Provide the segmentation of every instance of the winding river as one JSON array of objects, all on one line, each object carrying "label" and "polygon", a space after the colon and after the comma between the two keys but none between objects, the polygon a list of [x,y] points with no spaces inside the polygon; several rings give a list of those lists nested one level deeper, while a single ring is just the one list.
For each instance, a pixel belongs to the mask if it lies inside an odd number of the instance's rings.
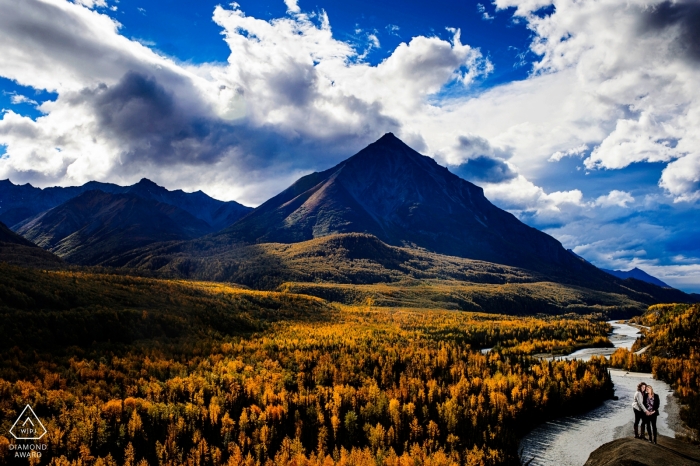
[{"label": "winding river", "polygon": [[[638,383],[644,381],[651,384],[662,400],[660,414],[657,423],[659,434],[674,437],[677,423],[678,406],[671,389],[666,383],[652,378],[651,374],[643,373],[635,373],[618,370],[610,370],[618,400],[608,400],[597,408],[583,415],[564,417],[544,424],[534,430],[521,441],[522,456],[525,461],[532,459],[530,466],[582,466],[586,461],[590,453],[602,445],[620,437],[633,436],[632,422],[633,418],[631,405],[634,392]],[[629,325],[611,321],[613,331],[609,338],[616,348],[599,348],[578,350],[564,358],[589,360],[592,355],[602,355],[609,356],[617,348],[622,347],[631,349],[639,330]]]}]

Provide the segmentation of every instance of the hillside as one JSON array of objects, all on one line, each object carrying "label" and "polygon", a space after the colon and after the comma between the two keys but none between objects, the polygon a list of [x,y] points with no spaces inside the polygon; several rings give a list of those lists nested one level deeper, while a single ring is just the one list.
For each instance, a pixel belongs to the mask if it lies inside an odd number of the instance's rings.
[{"label": "hillside", "polygon": [[142,198],[176,206],[209,225],[209,232],[216,231],[230,225],[253,209],[233,201],[225,202],[214,199],[200,191],[189,193],[179,190],[170,191],[145,178],[132,186],[121,186],[114,184],[91,181],[81,186],[71,187],[50,187],[42,189],[34,187],[29,184],[16,185],[8,180],[0,180],[0,220],[10,227],[66,202],[88,191],[95,190],[113,194],[131,194]]},{"label": "hillside", "polygon": [[98,265],[116,255],[126,251],[159,241],[192,239],[206,234],[210,229],[209,225],[175,206],[127,194],[111,194],[100,191],[88,191],[58,206],[16,225],[17,233],[70,262],[85,265]]},{"label": "hillside", "polygon": [[157,276],[241,283],[254,288],[271,290],[287,288],[345,304],[358,304],[370,296],[388,306],[435,307],[491,312],[528,313],[600,312],[620,317],[641,313],[651,304],[670,300],[693,301],[689,296],[677,290],[661,288],[634,280],[618,280],[610,277],[587,286],[563,279],[539,274],[530,270],[457,257],[447,256],[413,248],[390,246],[368,234],[345,234],[328,236],[293,244],[276,243],[221,246],[204,238],[198,241],[155,245],[126,253],[106,264]]},{"label": "hillside", "polygon": [[11,231],[7,226],[0,222],[0,262],[31,267],[48,268],[62,267],[64,263],[59,257],[49,252],[44,250],[17,234]]},{"label": "hillside", "polygon": [[0,263],[0,353],[15,347],[40,351],[56,350],[73,346],[88,348],[103,345],[132,344],[139,341],[192,341],[219,338],[224,335],[237,335],[263,329],[267,323],[285,319],[323,319],[331,310],[321,299],[287,293],[260,292],[229,285],[202,282],[168,281],[125,276],[68,271],[44,272]]},{"label": "hillside", "polygon": [[103,265],[131,268],[142,273],[155,273],[167,276],[240,282],[250,286],[272,289],[284,282],[329,282],[350,284],[388,282],[407,279],[450,279],[480,283],[509,283],[516,267],[518,275],[530,277],[524,281],[547,281],[629,296],[641,294],[647,297],[632,299],[646,305],[670,300],[692,302],[693,298],[676,290],[666,290],[631,279],[626,281],[612,277],[565,249],[554,238],[526,225],[488,201],[480,188],[456,176],[430,158],[419,154],[390,133],[355,155],[326,171],[307,175],[229,227],[201,238],[183,243],[160,243],[104,260]]}]

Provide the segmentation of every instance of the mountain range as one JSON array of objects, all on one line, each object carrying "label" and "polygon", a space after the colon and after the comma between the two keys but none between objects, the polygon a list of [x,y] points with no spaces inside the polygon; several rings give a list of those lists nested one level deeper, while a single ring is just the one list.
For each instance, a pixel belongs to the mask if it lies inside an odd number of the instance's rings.
[{"label": "mountain range", "polygon": [[55,253],[69,262],[85,265],[98,265],[116,254],[159,241],[186,240],[202,236],[209,232],[211,228],[206,222],[175,206],[130,194],[113,194],[92,190],[83,193],[62,204],[15,225],[16,232],[43,248]]},{"label": "mountain range", "polygon": [[253,209],[233,201],[224,202],[214,199],[200,191],[189,193],[179,190],[170,191],[145,178],[135,184],[127,186],[91,181],[81,186],[37,188],[29,184],[17,185],[8,180],[0,180],[0,221],[14,230],[16,225],[50,209],[62,204],[88,191],[100,191],[111,194],[126,194],[178,207],[198,219],[207,223],[209,232],[217,231],[230,225]]},{"label": "mountain range", "polygon": [[574,311],[595,306],[607,309],[642,309],[653,302],[691,302],[696,298],[636,276],[618,278],[599,269],[566,249],[554,238],[519,221],[516,217],[490,203],[479,187],[463,179],[407,146],[390,132],[355,155],[324,171],[310,174],[253,210],[234,202],[219,202],[200,192],[169,191],[145,179],[130,187],[91,182],[80,187],[39,189],[0,181],[0,218],[12,219],[14,231],[73,264],[117,267],[138,274],[235,282],[264,290],[287,286],[305,289],[310,294],[359,297],[361,293],[333,286],[346,284],[415,283],[429,281],[433,290],[423,296],[451,295],[462,308],[494,310],[481,304],[484,288],[466,290],[454,283],[511,286],[496,308],[519,306],[526,312],[538,312],[538,303],[547,302],[547,310]]}]

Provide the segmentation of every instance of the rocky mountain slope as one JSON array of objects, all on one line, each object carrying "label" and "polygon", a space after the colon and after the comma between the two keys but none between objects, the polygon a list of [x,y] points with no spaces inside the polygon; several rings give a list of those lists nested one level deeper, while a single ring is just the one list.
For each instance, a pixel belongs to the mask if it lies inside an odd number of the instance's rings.
[{"label": "rocky mountain slope", "polygon": [[85,265],[98,265],[118,254],[159,241],[186,240],[196,238],[205,234],[210,230],[210,226],[204,221],[175,206],[129,194],[111,194],[100,191],[88,191],[60,205],[16,225],[17,233],[70,262]]}]

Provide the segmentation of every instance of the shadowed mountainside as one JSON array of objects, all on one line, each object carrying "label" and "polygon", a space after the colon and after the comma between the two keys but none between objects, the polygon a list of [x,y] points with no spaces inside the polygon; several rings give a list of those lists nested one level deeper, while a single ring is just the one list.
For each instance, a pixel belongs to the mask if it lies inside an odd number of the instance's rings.
[{"label": "shadowed mountainside", "polygon": [[185,240],[201,236],[209,232],[209,225],[175,206],[127,194],[111,194],[99,191],[88,191],[56,207],[16,225],[19,234],[70,262],[85,265],[97,265],[120,253],[158,241]]},{"label": "shadowed mountainside", "polygon": [[29,267],[50,268],[55,268],[65,266],[64,262],[57,256],[41,248],[17,234],[13,232],[4,224],[0,222],[0,262]]},{"label": "shadowed mountainside", "polygon": [[120,186],[115,184],[92,181],[78,187],[52,187],[41,189],[28,184],[16,185],[8,180],[0,180],[0,221],[16,230],[15,225],[40,213],[57,206],[90,190],[96,190],[113,194],[130,194],[178,207],[188,212],[195,217],[206,222],[210,227],[209,232],[217,231],[232,224],[253,209],[233,201],[225,202],[214,199],[200,191],[189,193],[179,190],[170,191],[145,178],[132,186]]}]

